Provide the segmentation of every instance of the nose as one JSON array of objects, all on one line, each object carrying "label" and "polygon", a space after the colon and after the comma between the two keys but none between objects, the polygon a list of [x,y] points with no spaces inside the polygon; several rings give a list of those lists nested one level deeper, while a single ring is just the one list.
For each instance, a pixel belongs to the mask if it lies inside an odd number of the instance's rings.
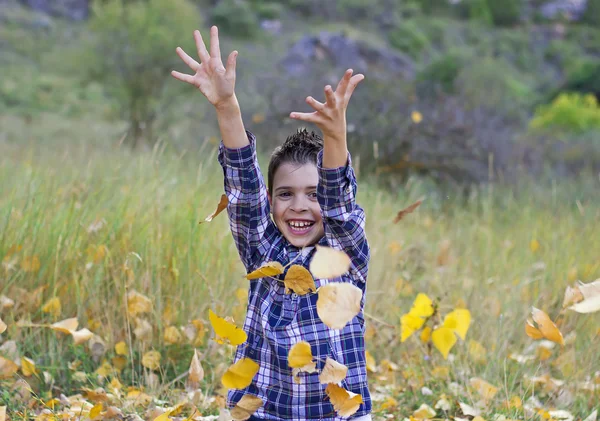
[{"label": "nose", "polygon": [[308,204],[306,198],[303,197],[303,195],[295,195],[290,205],[290,209],[295,212],[300,213],[305,211],[308,210]]}]

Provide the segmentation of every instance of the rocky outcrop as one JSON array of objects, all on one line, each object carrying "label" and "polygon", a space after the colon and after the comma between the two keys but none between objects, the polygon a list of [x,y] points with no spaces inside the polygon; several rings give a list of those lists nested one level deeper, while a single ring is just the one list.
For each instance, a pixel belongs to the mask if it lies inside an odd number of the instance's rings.
[{"label": "rocky outcrop", "polygon": [[35,10],[54,16],[61,17],[77,21],[85,20],[89,14],[89,0],[19,0],[24,4]]}]

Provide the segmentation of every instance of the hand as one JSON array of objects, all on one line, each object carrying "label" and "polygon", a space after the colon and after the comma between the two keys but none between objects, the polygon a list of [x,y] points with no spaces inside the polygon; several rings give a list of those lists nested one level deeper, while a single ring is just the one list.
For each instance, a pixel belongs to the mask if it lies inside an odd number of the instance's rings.
[{"label": "hand", "polygon": [[357,85],[364,79],[364,75],[360,74],[352,76],[353,70],[348,69],[338,84],[334,92],[329,84],[324,88],[326,100],[324,104],[316,100],[311,96],[307,97],[306,102],[316,111],[309,113],[291,112],[290,118],[313,123],[317,125],[321,130],[325,138],[329,138],[345,140],[346,132],[346,110],[350,99]]},{"label": "hand", "polygon": [[236,65],[237,51],[231,52],[227,60],[227,68],[224,67],[221,59],[218,34],[218,27],[212,26],[210,32],[210,55],[208,52],[201,35],[198,30],[194,31],[194,37],[196,44],[198,56],[201,62],[199,63],[188,55],[179,47],[175,50],[179,56],[196,74],[190,75],[174,71],[170,72],[172,76],[177,79],[188,83],[197,87],[213,106],[217,108],[227,105],[230,101],[235,99],[234,92],[236,73]]}]

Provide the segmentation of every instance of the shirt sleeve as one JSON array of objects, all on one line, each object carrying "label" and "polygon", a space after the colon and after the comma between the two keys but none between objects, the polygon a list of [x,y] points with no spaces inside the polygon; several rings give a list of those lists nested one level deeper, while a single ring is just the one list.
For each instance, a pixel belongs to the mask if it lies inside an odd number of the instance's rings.
[{"label": "shirt sleeve", "polygon": [[270,206],[267,194],[267,189],[259,165],[256,152],[256,138],[251,132],[246,131],[250,144],[241,148],[235,149],[226,148],[222,141],[219,147],[218,160],[224,171],[224,187],[228,202],[227,209],[231,231],[242,262],[248,271],[253,270],[255,266],[267,252],[275,234],[276,230],[270,215]]},{"label": "shirt sleeve", "polygon": [[346,166],[331,169],[323,167],[323,151],[320,151],[317,158],[317,166],[319,177],[319,183],[317,189],[317,195],[321,210],[326,238],[329,245],[334,248],[344,250],[351,259],[351,273],[364,283],[367,279],[368,265],[370,254],[370,250],[365,233],[365,214],[363,209],[356,203],[355,199],[357,188],[357,183],[354,171],[351,165],[351,158],[349,153]]}]

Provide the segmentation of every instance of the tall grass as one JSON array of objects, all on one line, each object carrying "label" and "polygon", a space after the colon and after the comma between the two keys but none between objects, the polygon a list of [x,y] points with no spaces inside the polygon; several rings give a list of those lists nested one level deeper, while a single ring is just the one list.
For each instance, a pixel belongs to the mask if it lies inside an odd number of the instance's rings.
[{"label": "tall grass", "polygon": [[[23,142],[4,138],[0,163],[0,255],[5,259],[0,275],[0,292],[17,301],[14,309],[1,315],[10,328],[4,336],[17,341],[21,353],[35,360],[39,369],[52,373],[62,391],[80,387],[67,364],[78,358],[91,373],[102,361],[46,328],[18,327],[19,322],[48,323],[73,316],[103,339],[110,357],[114,343],[125,339],[137,353],[153,348],[162,351],[165,358],[161,379],[164,384],[186,369],[192,352],[190,346],[166,345],[162,336],[167,324],[182,326],[194,319],[207,320],[208,307],[223,315],[234,315],[239,325],[243,316],[236,291],[245,287],[242,268],[223,213],[211,223],[197,224],[215,208],[222,191],[222,172],[216,161],[216,145],[206,141],[194,152],[176,153],[164,142],[151,151],[133,153],[89,126],[90,137],[105,138],[106,144],[64,138],[22,126]],[[405,416],[428,399],[418,392],[425,384],[437,393],[448,392],[448,381],[467,384],[470,377],[481,377],[502,389],[499,398],[538,394],[524,378],[546,372],[575,385],[600,368],[599,338],[600,317],[560,312],[565,287],[576,279],[591,281],[600,277],[600,179],[590,176],[576,182],[557,180],[550,186],[540,186],[530,179],[515,187],[485,186],[473,189],[468,195],[432,190],[426,182],[413,178],[396,191],[383,190],[372,177],[360,177],[359,201],[367,213],[367,233],[372,251],[367,294],[368,348],[378,362],[385,358],[399,365],[399,371],[374,373],[373,384],[398,385],[404,392],[397,397]],[[442,313],[461,305],[472,311],[473,323],[466,342],[458,344],[447,362],[412,338],[401,345],[398,337],[399,319],[419,291],[439,299]],[[576,333],[573,344],[563,350],[555,348],[551,359],[521,365],[507,358],[510,353],[525,353],[534,342],[524,334],[524,325],[532,304],[559,319],[563,334]],[[141,343],[131,336],[132,321],[127,318],[125,294],[133,289],[152,298],[154,309],[150,319],[155,331],[151,343]],[[209,391],[218,384],[217,373],[230,355],[216,352],[205,363]],[[422,195],[427,197],[420,209],[397,224],[391,223],[396,212]],[[600,395],[576,394],[571,406],[583,416]],[[42,312],[41,305],[56,295],[63,305],[59,316]],[[485,361],[475,359],[469,352],[469,340],[475,340],[485,347]],[[138,358],[125,380],[133,384],[144,384]],[[27,271],[22,262],[35,256],[40,262],[38,271]],[[438,368],[448,366],[449,376],[440,376]],[[553,364],[560,354],[571,363]],[[170,318],[163,317],[166,309],[173,313]],[[539,243],[539,249],[530,246],[533,240]],[[208,334],[201,348],[209,345]],[[105,257],[98,249],[105,246]]]}]

